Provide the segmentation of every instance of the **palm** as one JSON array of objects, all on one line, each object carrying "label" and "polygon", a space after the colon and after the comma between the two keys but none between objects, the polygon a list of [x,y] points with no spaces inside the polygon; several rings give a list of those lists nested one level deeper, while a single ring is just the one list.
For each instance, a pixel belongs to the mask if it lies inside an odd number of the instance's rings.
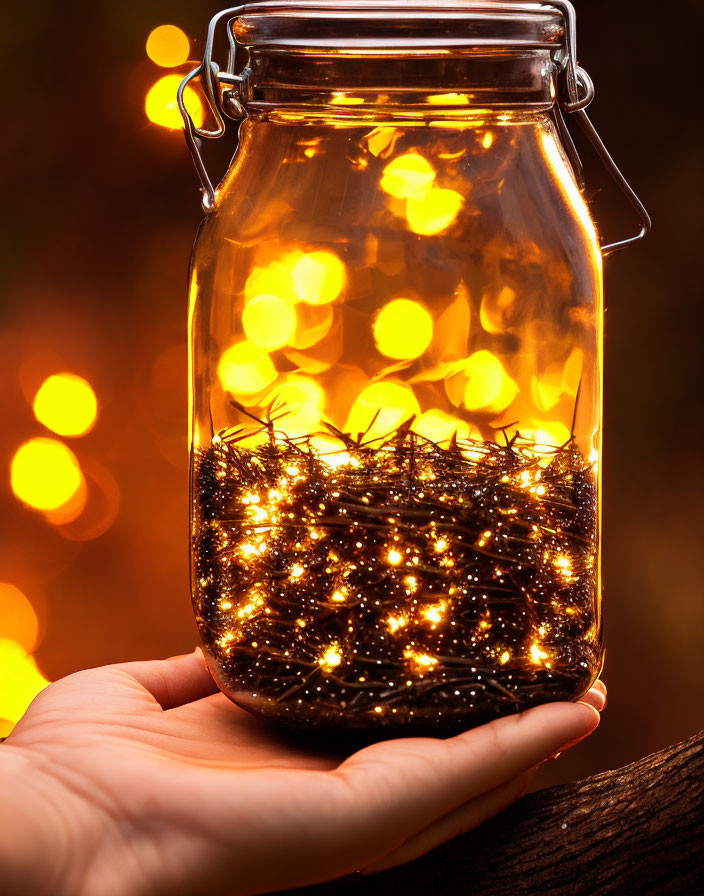
[{"label": "palm", "polygon": [[374,870],[410,859],[495,813],[523,792],[532,767],[569,743],[585,736],[598,720],[593,710],[573,704],[552,704],[446,741],[414,738],[374,745],[347,757],[317,752],[290,739],[233,705],[215,690],[199,654],[162,662],[128,664],[84,672],[57,683],[40,696],[7,742],[28,756],[42,757],[37,787],[53,791],[41,801],[56,811],[56,825],[77,833],[56,862],[70,893],[120,895],[162,892],[257,893],[324,880],[362,868]]}]

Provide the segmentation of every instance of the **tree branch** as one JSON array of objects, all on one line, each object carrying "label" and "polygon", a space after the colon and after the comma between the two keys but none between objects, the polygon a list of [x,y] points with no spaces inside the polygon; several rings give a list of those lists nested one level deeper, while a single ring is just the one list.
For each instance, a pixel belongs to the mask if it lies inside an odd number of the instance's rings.
[{"label": "tree branch", "polygon": [[314,896],[387,896],[394,893],[452,896],[576,896],[613,894],[645,896],[704,893],[704,733],[631,764],[569,785],[550,788],[529,795],[495,819],[406,866],[369,877],[359,875],[299,892]]}]

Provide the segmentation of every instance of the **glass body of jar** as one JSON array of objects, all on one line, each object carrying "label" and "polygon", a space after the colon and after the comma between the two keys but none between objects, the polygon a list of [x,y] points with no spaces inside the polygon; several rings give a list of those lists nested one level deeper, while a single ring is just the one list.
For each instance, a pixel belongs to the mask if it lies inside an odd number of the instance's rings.
[{"label": "glass body of jar", "polygon": [[238,704],[285,728],[324,736],[376,738],[414,733],[446,734],[544,701],[577,699],[589,688],[601,666],[599,475],[602,403],[602,260],[595,229],[566,159],[550,110],[554,91],[548,51],[535,51],[513,61],[533,83],[532,102],[505,102],[493,77],[491,98],[477,106],[470,90],[446,87],[373,100],[360,89],[387,60],[371,62],[353,91],[335,83],[335,59],[306,59],[306,66],[324,65],[331,95],[302,98],[299,86],[282,98],[273,85],[274,103],[249,106],[235,160],[199,233],[192,260],[189,321],[192,401],[192,558],[194,606],[206,654],[220,688]]}]

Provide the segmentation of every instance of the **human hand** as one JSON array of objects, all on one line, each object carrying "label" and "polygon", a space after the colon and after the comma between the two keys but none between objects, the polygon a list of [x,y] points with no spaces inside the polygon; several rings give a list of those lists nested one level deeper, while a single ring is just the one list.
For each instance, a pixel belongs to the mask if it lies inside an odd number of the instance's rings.
[{"label": "human hand", "polygon": [[578,703],[553,703],[507,717],[449,739],[411,738],[375,743],[345,758],[310,750],[230,703],[215,687],[199,650],[192,654],[161,661],[127,663],[80,672],[55,683],[40,694],[0,750],[0,871],[7,894],[42,896],[156,896],[160,894],[257,894],[329,880],[356,870],[372,872],[406,862],[490,818],[525,792],[535,766],[587,736],[598,724],[606,692],[600,682]]}]

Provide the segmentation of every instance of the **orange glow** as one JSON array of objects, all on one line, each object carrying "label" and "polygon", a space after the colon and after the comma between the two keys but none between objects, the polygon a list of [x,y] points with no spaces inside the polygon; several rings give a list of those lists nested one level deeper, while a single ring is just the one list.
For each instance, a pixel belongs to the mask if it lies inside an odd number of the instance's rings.
[{"label": "orange glow", "polygon": [[83,475],[78,489],[66,503],[55,509],[45,511],[46,518],[48,522],[55,526],[61,526],[73,522],[78,519],[86,507],[88,492],[85,475]]},{"label": "orange glow", "polygon": [[232,393],[244,395],[253,395],[268,387],[276,379],[277,373],[269,355],[260,348],[248,341],[243,340],[230,347],[223,354],[218,365],[218,376],[223,387]]},{"label": "orange glow", "polygon": [[34,399],[33,410],[37,420],[56,433],[63,436],[82,436],[91,430],[96,421],[98,409],[97,400],[93,389],[85,379],[70,373],[61,373],[49,377],[43,382]]},{"label": "orange glow", "polygon": [[437,665],[438,659],[427,654],[424,654],[414,650],[411,648],[407,648],[404,652],[404,657],[412,663],[419,672],[430,671]]},{"label": "orange glow", "polygon": [[318,660],[319,665],[326,671],[330,671],[341,664],[342,658],[337,644],[332,644]]},{"label": "orange glow", "polygon": [[429,95],[426,99],[427,103],[433,105],[468,105],[470,101],[469,95],[453,92],[449,92],[447,93]]},{"label": "orange glow", "polygon": [[434,626],[439,624],[443,621],[447,608],[447,604],[444,600],[437,604],[426,607],[420,612],[423,618]]},{"label": "orange glow", "polygon": [[531,384],[531,392],[533,400],[537,407],[543,411],[550,411],[559,401],[563,391],[563,370],[561,365],[554,365],[549,368],[539,377],[532,377]]},{"label": "orange glow", "polygon": [[295,250],[284,254],[279,258],[264,266],[257,266],[253,268],[245,284],[245,302],[249,302],[260,295],[275,295],[295,305],[300,300],[295,290],[292,275],[295,265],[303,256],[302,252]]},{"label": "orange glow", "polygon": [[399,130],[395,128],[386,126],[380,126],[369,133],[367,137],[367,145],[371,154],[378,157],[392,150],[395,142],[400,134]]},{"label": "orange glow", "polygon": [[10,583],[0,583],[0,638],[14,641],[27,651],[32,651],[37,643],[39,627],[36,613],[30,602],[20,589]]},{"label": "orange glow", "polygon": [[516,292],[509,287],[504,287],[498,293],[488,292],[483,296],[480,311],[480,321],[483,329],[487,332],[494,334],[505,332],[507,328],[507,320],[514,307],[516,299]]},{"label": "orange glow", "polygon": [[582,376],[584,357],[584,352],[578,348],[574,348],[565,364],[562,379],[562,385],[564,390],[570,395],[574,397],[576,396]]},{"label": "orange glow", "polygon": [[423,199],[431,187],[435,178],[435,173],[429,162],[417,153],[408,153],[395,159],[385,167],[380,185],[382,190],[398,199]]},{"label": "orange glow", "polygon": [[83,478],[78,461],[72,451],[60,442],[49,438],[34,438],[20,446],[11,463],[11,486],[15,496],[32,508],[45,511],[55,510],[69,502],[82,486]]},{"label": "orange glow", "polygon": [[411,388],[404,384],[385,381],[380,381],[369,385],[359,394],[352,407],[344,430],[353,433],[362,433],[368,430],[366,441],[389,434],[412,417],[420,414],[420,406]]},{"label": "orange glow", "polygon": [[472,430],[469,424],[439,409],[432,409],[425,412],[414,421],[412,431],[424,437],[437,444],[449,441],[456,434],[457,439],[467,439],[477,437],[477,433],[470,435]]},{"label": "orange glow", "polygon": [[146,53],[153,62],[162,67],[171,68],[182,65],[188,58],[190,50],[190,43],[187,36],[181,29],[173,25],[161,25],[152,30],[148,37],[146,44]]},{"label": "orange glow", "polygon": [[420,235],[435,235],[447,229],[455,220],[463,204],[463,197],[454,190],[433,187],[421,198],[408,198],[406,217],[411,231]]},{"label": "orange glow", "polygon": [[[344,443],[332,436],[326,435],[315,435],[310,440],[311,447],[315,450],[322,461],[332,468],[342,467],[352,463],[353,460],[351,456],[345,449]],[[355,459],[353,465],[359,466],[359,462]]]},{"label": "orange glow", "polygon": [[494,136],[493,136],[492,132],[488,131],[484,134],[482,141],[482,147],[486,150],[490,149],[493,144],[494,140]]},{"label": "orange glow", "polygon": [[314,305],[323,305],[335,301],[343,290],[346,280],[346,274],[344,265],[336,255],[327,251],[317,251],[304,255],[295,265],[292,273],[294,286],[298,296],[302,301]]},{"label": "orange glow", "polygon": [[379,352],[388,357],[398,359],[412,359],[420,356],[431,343],[433,332],[433,321],[431,315],[420,303],[404,298],[398,298],[388,303],[382,308],[375,321],[373,329],[375,341]]},{"label": "orange glow", "polygon": [[50,682],[41,674],[34,660],[21,645],[10,639],[0,639],[0,718],[15,724],[20,719],[32,701]]},{"label": "orange glow", "polygon": [[269,295],[263,294],[257,296],[245,306],[242,314],[243,328],[248,339],[255,345],[268,351],[279,349],[289,343],[296,329],[296,313],[291,304],[277,295]]},{"label": "orange glow", "polygon": [[531,662],[536,665],[541,665],[544,661],[548,659],[548,653],[542,649],[542,645],[534,641],[529,648]]},{"label": "orange glow", "polygon": [[[332,326],[334,317],[332,308],[328,305],[316,306],[301,303],[297,309],[297,323],[295,332],[291,340],[291,345],[298,350],[308,349],[320,342],[329,332]],[[330,365],[326,362],[318,361],[316,367],[320,369],[326,369]]]},{"label": "orange glow", "polygon": [[364,98],[349,95],[342,92],[334,92],[330,102],[334,105],[360,105],[364,103]]},{"label": "orange glow", "polygon": [[570,438],[570,431],[565,424],[559,421],[553,421],[551,422],[541,422],[533,435],[535,443],[539,446],[551,448],[555,448],[560,447],[566,444]]},{"label": "orange glow", "polygon": [[466,408],[471,411],[481,411],[495,413],[499,413],[509,406],[518,393],[518,388],[515,382],[509,377],[499,359],[486,350],[481,350],[468,357],[464,370],[465,374],[469,379],[464,394],[464,403]]},{"label": "orange glow", "polygon": [[543,133],[541,143],[545,156],[559,183],[566,201],[575,213],[583,230],[588,237],[593,260],[601,272],[602,266],[602,255],[595,225],[583,196],[575,181],[573,173],[569,166],[557,141],[550,133]]},{"label": "orange glow", "polygon": [[322,388],[311,378],[299,375],[291,375],[281,385],[277,385],[263,400],[264,406],[274,402],[273,416],[283,415],[276,423],[276,428],[291,436],[308,434],[320,428],[325,396]]},{"label": "orange glow", "polygon": [[[148,92],[145,102],[145,112],[150,121],[167,129],[178,130],[183,128],[183,120],[177,104],[177,91],[182,79],[181,75],[175,74],[168,74],[159,79]],[[202,101],[193,88],[187,86],[184,92],[184,99],[185,105],[196,127],[201,127],[205,119],[205,115]]]},{"label": "orange glow", "polygon": [[54,511],[45,511],[46,520],[56,527],[63,538],[72,541],[88,541],[100,537],[112,526],[118,514],[120,505],[120,491],[115,478],[107,468],[92,459],[86,458],[82,464],[83,482],[81,488],[66,504]]}]

